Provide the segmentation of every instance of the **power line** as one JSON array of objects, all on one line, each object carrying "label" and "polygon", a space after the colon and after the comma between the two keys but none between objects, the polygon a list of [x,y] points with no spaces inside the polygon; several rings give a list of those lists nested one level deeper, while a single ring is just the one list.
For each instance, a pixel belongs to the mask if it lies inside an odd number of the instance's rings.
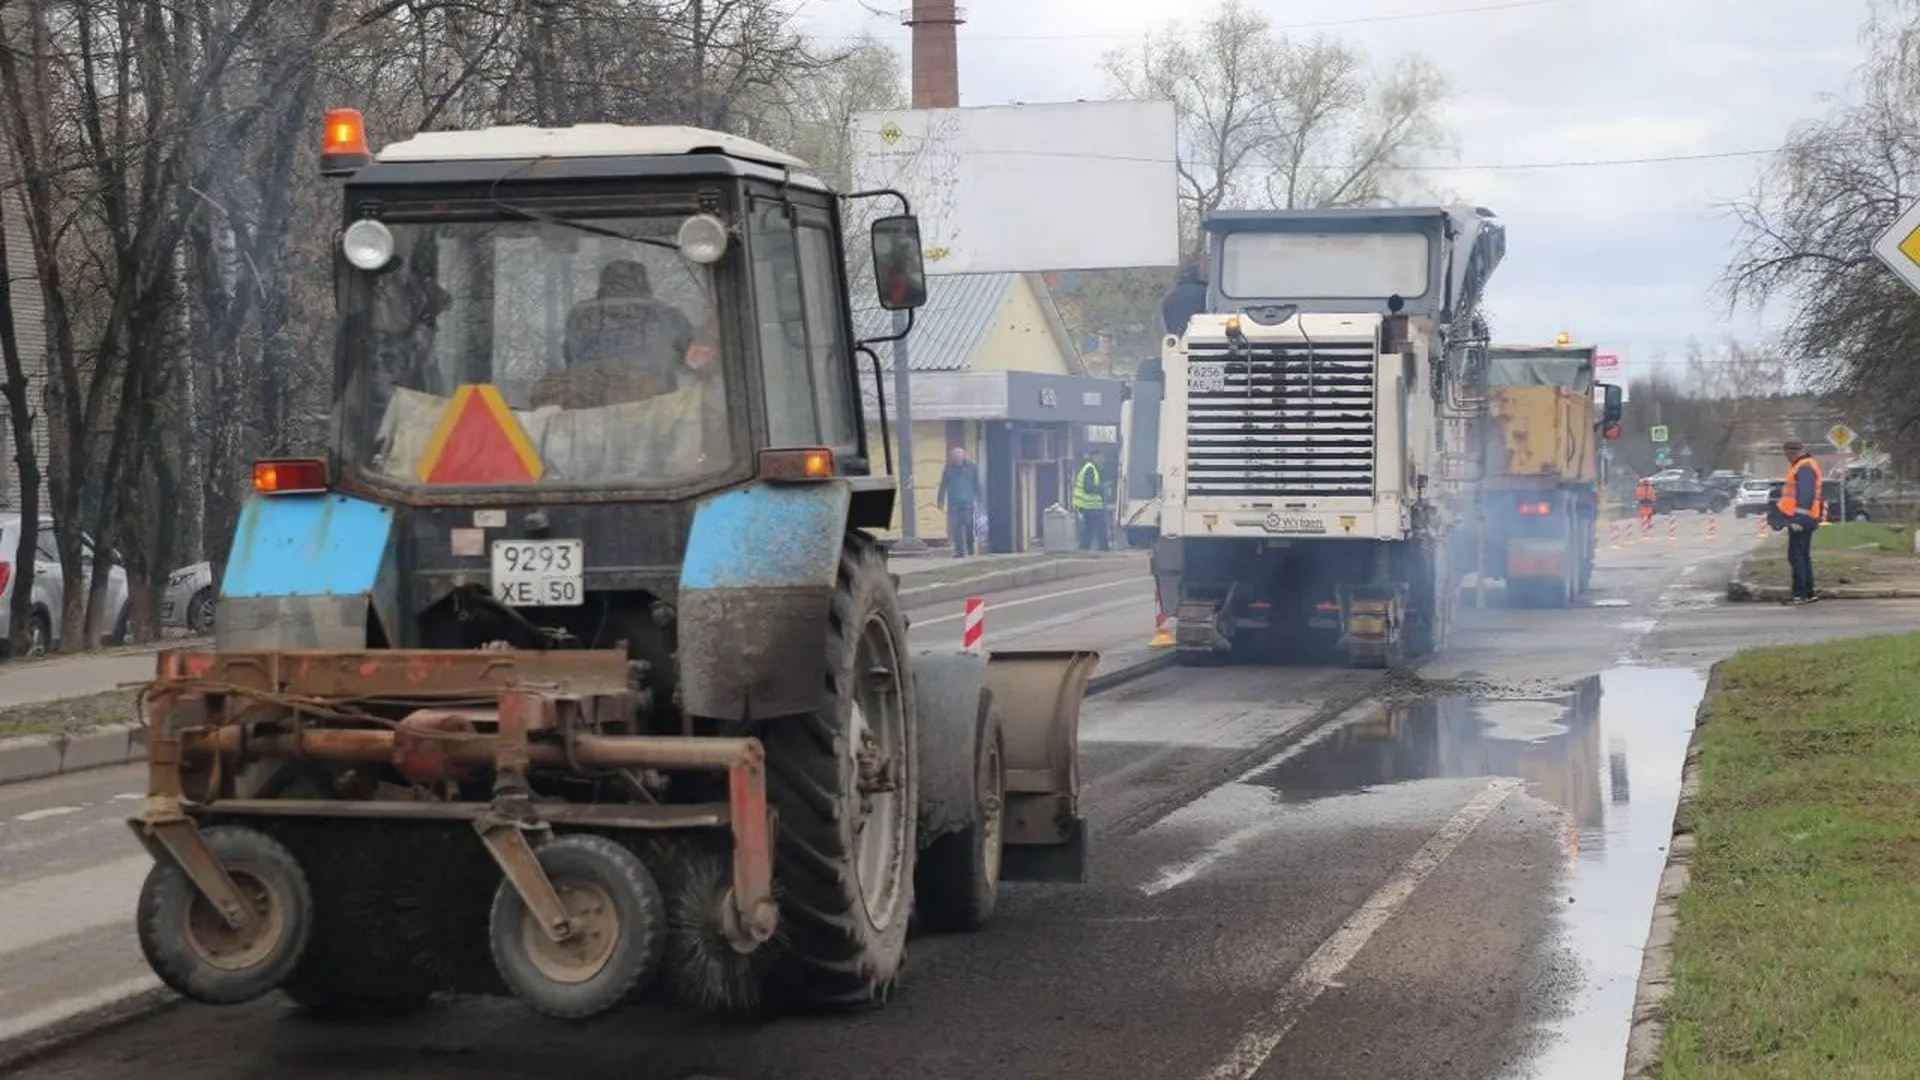
[{"label": "power line", "polygon": [[[1428,11],[1408,12],[1283,24],[1271,24],[1270,29],[1279,32],[1333,28],[1442,18],[1569,5],[1584,0],[1506,0],[1501,2]],[[982,42],[1130,40],[1158,36],[1194,36],[1207,32],[1199,27],[1173,30],[1144,30],[1124,32],[1011,35],[962,35],[965,42]],[[868,35],[817,35],[816,40],[857,41]]]}]

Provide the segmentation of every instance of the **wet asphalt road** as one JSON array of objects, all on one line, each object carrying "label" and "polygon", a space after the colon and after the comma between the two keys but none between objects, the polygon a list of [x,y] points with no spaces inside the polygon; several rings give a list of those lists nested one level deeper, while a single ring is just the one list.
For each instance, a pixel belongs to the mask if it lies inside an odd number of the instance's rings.
[{"label": "wet asphalt road", "polygon": [[[1569,611],[1467,610],[1456,646],[1412,676],[1325,669],[1168,669],[1088,702],[1082,716],[1084,803],[1095,828],[1093,880],[1082,887],[1009,887],[997,925],[977,938],[916,938],[901,995],[883,1010],[858,1016],[745,1025],[640,1009],[580,1028],[539,1020],[509,1001],[455,1001],[401,1024],[344,1028],[295,1018],[276,1000],[230,1009],[177,1006],[16,1070],[22,1080],[106,1080],[159,1071],[179,1080],[334,1077],[805,1080],[870,1078],[1371,1078],[1618,1077],[1635,981],[1692,718],[1710,661],[1740,647],[1920,625],[1920,604],[1827,602],[1804,610],[1722,603],[1725,574],[1744,537],[1702,538],[1703,517],[1683,515],[1681,537],[1604,552],[1589,602]],[[1083,633],[1116,619],[1082,617]]]}]

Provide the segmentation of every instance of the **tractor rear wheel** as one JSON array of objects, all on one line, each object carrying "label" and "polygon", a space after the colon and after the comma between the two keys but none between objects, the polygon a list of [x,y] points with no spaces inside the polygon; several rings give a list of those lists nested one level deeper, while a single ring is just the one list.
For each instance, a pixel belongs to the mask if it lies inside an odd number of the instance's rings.
[{"label": "tractor rear wheel", "polygon": [[793,1006],[848,1007],[883,1001],[902,967],[913,900],[913,872],[919,806],[915,709],[906,671],[906,628],[883,554],[871,537],[851,532],[845,538],[826,631],[825,694],[818,710],[773,721],[758,728],[766,750],[769,798],[778,823],[774,860],[784,946],[773,975],[775,992]]}]

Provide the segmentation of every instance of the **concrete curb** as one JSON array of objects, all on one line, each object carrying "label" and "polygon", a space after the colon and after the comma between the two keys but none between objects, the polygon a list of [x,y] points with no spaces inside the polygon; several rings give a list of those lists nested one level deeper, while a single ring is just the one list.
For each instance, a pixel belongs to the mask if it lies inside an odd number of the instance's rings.
[{"label": "concrete curb", "polygon": [[[1744,579],[1741,575],[1745,568],[1744,560],[1727,583],[1726,598],[1733,602],[1779,602],[1789,598],[1791,590],[1785,587],[1762,585]],[[1818,597],[1823,600],[1920,599],[1920,589],[1861,586],[1838,586],[1816,590]]]},{"label": "concrete curb", "polygon": [[70,734],[47,736],[23,736],[0,740],[0,785],[36,780],[68,773],[125,764],[143,759],[146,741],[144,724],[126,723]]},{"label": "concrete curb", "polygon": [[[173,991],[163,986],[144,988],[87,1004],[32,1030],[0,1036],[0,1075],[34,1061],[51,1055],[78,1042],[186,1002]],[[1088,681],[1086,696],[1094,696],[1172,666],[1178,657],[1171,648],[1132,664],[1096,675]]]},{"label": "concrete curb", "polygon": [[165,986],[154,986],[84,1002],[72,1011],[26,1031],[0,1038],[0,1074],[6,1074],[82,1041],[187,1002]]},{"label": "concrete curb", "polygon": [[1699,792],[1699,752],[1709,704],[1721,693],[1723,662],[1712,665],[1685,754],[1681,783],[1667,859],[1661,875],[1635,995],[1623,1080],[1657,1080],[1662,1043],[1667,1024],[1666,1004],[1671,995],[1672,944],[1678,920],[1678,902],[1688,882],[1690,863],[1696,845],[1690,809]]}]

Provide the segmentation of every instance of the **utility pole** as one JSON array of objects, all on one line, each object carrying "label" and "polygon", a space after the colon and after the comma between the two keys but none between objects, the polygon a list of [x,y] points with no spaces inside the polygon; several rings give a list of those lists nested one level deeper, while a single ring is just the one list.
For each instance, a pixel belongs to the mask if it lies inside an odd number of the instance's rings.
[{"label": "utility pole", "polygon": [[897,462],[901,521],[901,537],[893,546],[895,550],[912,552],[924,550],[926,545],[918,536],[916,487],[914,481],[913,421],[910,395],[909,352],[906,336],[909,316],[906,311],[895,311],[893,315],[895,339],[892,345],[892,361],[894,380],[893,396],[898,448]]},{"label": "utility pole", "polygon": [[[953,0],[913,0],[901,13],[901,22],[912,30],[912,108],[917,109],[958,108],[957,27],[966,20]],[[914,484],[913,423],[910,390],[909,348],[905,339],[907,312],[894,313],[894,330],[899,337],[893,342],[894,394],[899,464],[898,477],[901,506],[901,536],[893,549],[901,551],[924,551],[925,543],[918,537],[916,489]]]}]

